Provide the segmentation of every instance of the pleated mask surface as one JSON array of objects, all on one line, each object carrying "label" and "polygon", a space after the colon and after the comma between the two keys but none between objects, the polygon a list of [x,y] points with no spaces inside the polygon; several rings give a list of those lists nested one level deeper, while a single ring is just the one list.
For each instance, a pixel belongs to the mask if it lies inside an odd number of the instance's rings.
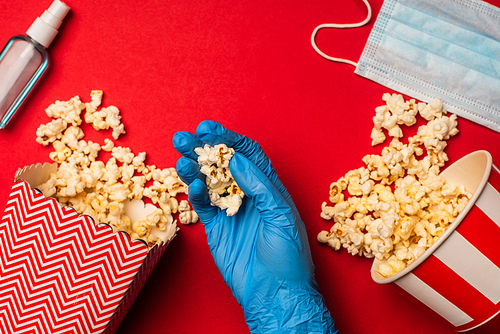
[{"label": "pleated mask surface", "polygon": [[320,51],[315,42],[316,32],[322,28],[350,28],[366,24],[371,16],[371,9],[367,1],[363,0],[369,9],[367,19],[357,24],[324,24],[317,27],[311,37],[311,42],[316,51],[325,58],[335,61],[347,63],[356,67],[355,73],[404,94],[429,103],[436,98],[440,98],[448,111],[500,132],[500,9],[483,1],[475,0],[385,0],[358,62],[331,57]]}]

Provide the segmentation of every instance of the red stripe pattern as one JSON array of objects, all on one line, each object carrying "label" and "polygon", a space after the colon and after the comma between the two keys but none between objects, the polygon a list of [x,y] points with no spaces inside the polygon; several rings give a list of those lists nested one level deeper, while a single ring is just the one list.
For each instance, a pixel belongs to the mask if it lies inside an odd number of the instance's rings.
[{"label": "red stripe pattern", "polygon": [[478,325],[493,315],[500,310],[500,306],[493,303],[480,292],[454,271],[433,255],[426,259],[425,264],[414,269],[412,273],[424,282],[446,299],[468,315],[474,320],[464,325],[457,327],[457,330],[464,330]]},{"label": "red stripe pattern", "polygon": [[[496,266],[500,267],[500,253],[497,249],[499,241],[499,226],[492,221],[483,211],[476,206],[473,206],[466,218],[468,222],[480,222],[481,224],[480,229],[477,224],[472,223],[468,224],[460,224],[456,230],[458,232],[463,236],[483,254],[493,262]],[[500,202],[499,207],[500,209]]]},{"label": "red stripe pattern", "polygon": [[[478,333],[483,333],[487,326],[482,326],[489,322],[493,323],[500,318],[500,301],[490,297],[497,296],[500,289],[500,281],[492,283],[486,279],[481,278],[488,273],[478,272],[475,265],[471,265],[471,261],[456,261],[451,264],[441,261],[438,252],[445,253],[449,243],[445,241],[436,251],[411,273],[453,305],[474,320],[456,327],[457,332]],[[476,203],[461,223],[449,238],[456,236],[454,240],[463,240],[467,246],[482,258],[476,260],[489,265],[491,260],[491,267],[500,270],[500,254],[498,250],[498,240],[500,240],[500,222],[494,221],[492,217],[500,217],[500,201],[495,202],[495,198],[491,199],[491,194],[499,198],[500,188],[500,173],[494,166],[485,188]],[[461,272],[467,272],[469,277],[461,276]],[[481,288],[476,284],[481,281]],[[486,188],[489,193],[484,195]],[[472,284],[471,279],[477,281]]]},{"label": "red stripe pattern", "polygon": [[151,274],[156,265],[166,250],[168,244],[156,245],[151,249],[149,250],[148,255],[145,259],[140,269],[126,293],[122,299],[119,306],[113,315],[108,325],[104,334],[110,334],[115,333],[126,314],[137,296]]},{"label": "red stripe pattern", "polygon": [[[137,294],[147,277],[138,277],[137,272],[145,270],[143,264],[148,255],[147,246],[139,241],[132,242],[126,233],[113,233],[107,225],[97,225],[87,216],[79,216],[73,209],[61,206],[53,199],[47,199],[36,190],[32,190],[26,181],[18,181],[13,187],[0,226],[0,333],[103,333],[125,296]],[[135,280],[140,282],[135,289],[127,290]],[[153,268],[159,259],[149,263]],[[131,299],[125,309],[129,307],[133,300]]]},{"label": "red stripe pattern", "polygon": [[491,173],[489,177],[488,181],[495,189],[499,190],[500,188],[500,173],[497,168],[493,165],[492,168]]}]

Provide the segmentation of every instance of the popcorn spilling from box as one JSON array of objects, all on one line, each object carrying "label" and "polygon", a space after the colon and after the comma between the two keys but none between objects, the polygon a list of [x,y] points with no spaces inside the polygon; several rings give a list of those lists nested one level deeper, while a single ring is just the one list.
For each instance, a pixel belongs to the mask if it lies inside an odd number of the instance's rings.
[{"label": "popcorn spilling from box", "polygon": [[[100,108],[103,92],[95,89],[91,94],[91,102],[83,103],[77,95],[68,101],[57,101],[46,109],[47,116],[54,118],[50,123],[40,125],[36,133],[36,141],[45,146],[52,144],[54,151],[48,155],[58,166],[57,171],[51,174],[47,181],[37,186],[43,193],[45,197],[55,197],[61,205],[71,206],[80,214],[90,215],[97,222],[109,224],[115,231],[123,231],[129,234],[132,239],[141,239],[151,247],[155,244],[165,242],[175,235],[176,225],[173,214],[179,213],[180,223],[187,224],[196,222],[198,217],[185,199],[179,203],[176,197],[178,193],[187,193],[187,186],[178,178],[175,168],[158,168],[154,165],[146,165],[146,152],[134,154],[129,147],[115,146],[113,139],[105,138],[103,145],[83,139],[85,135],[80,126],[82,122],[81,113],[85,110],[84,121],[92,125],[95,130],[105,130],[112,129],[112,136],[116,141],[125,131],[118,108],[114,106]],[[125,206],[130,200],[148,198],[158,207],[143,220],[133,221],[125,214]],[[100,150],[112,153],[107,163],[98,159]]]},{"label": "popcorn spilling from box", "polygon": [[[101,107],[102,91],[91,91],[91,102],[83,103],[77,95],[67,101],[56,101],[45,110],[52,120],[37,129],[37,143],[54,148],[48,156],[54,163],[32,164],[17,171],[4,214],[0,222],[0,287],[9,287],[0,289],[0,333],[114,333],[178,230],[175,214],[182,223],[194,223],[199,219],[186,200],[180,200],[180,194],[186,193],[188,187],[180,181],[174,168],[160,168],[146,163],[146,152],[135,154],[130,148],[117,145],[118,138],[125,133],[119,109],[113,106]],[[109,131],[111,137],[94,142],[84,139],[84,130],[92,129]]]},{"label": "popcorn spilling from box", "polygon": [[198,154],[198,162],[202,174],[206,175],[206,182],[211,203],[213,206],[217,206],[226,212],[227,216],[232,216],[237,213],[241,205],[244,194],[239,187],[232,176],[229,167],[229,162],[234,154],[234,148],[229,148],[224,144],[218,144],[213,147],[205,143],[204,147],[198,147],[193,150]]},{"label": "popcorn spilling from box", "polygon": [[[321,217],[335,222],[329,231],[321,231],[317,237],[319,242],[326,243],[335,250],[345,247],[350,254],[388,260],[379,267],[379,272],[386,277],[392,276],[410,264],[433,244],[464,208],[471,195],[464,187],[450,186],[440,176],[440,168],[444,166],[448,158],[444,150],[447,144],[447,140],[458,133],[456,115],[448,116],[439,99],[429,103],[417,103],[412,99],[406,102],[400,94],[384,94],[383,99],[387,104],[375,108],[376,114],[373,118],[374,126],[371,133],[372,146],[385,142],[386,137],[384,129],[392,139],[389,146],[383,148],[380,155],[366,155],[363,159],[365,166],[349,171],[337,181],[330,185],[329,199],[333,206],[323,203]],[[408,145],[399,140],[404,135],[400,125],[413,126],[417,121],[417,114],[424,118],[428,123],[419,127],[416,135],[408,138]]]}]

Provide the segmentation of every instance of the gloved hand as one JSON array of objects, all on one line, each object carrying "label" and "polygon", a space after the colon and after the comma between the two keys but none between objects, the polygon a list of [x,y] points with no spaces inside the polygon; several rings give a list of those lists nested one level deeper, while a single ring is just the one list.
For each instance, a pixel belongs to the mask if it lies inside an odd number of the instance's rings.
[{"label": "gloved hand", "polygon": [[[178,161],[176,166],[179,177],[189,186],[188,196],[205,229],[210,250],[215,262],[225,281],[244,310],[245,318],[251,333],[336,333],[334,322],[318,289],[314,274],[314,270],[305,228],[291,197],[277,175],[269,160],[258,143],[223,127],[215,121],[205,121],[200,123],[195,134],[181,131],[176,133],[173,138],[173,145],[183,156]],[[230,170],[235,180],[245,194],[242,205],[236,215],[228,217],[225,212],[210,204],[204,175],[200,172],[196,153],[192,150],[196,147],[202,147],[206,142],[211,146],[222,143],[233,148],[236,152],[230,162]]]}]

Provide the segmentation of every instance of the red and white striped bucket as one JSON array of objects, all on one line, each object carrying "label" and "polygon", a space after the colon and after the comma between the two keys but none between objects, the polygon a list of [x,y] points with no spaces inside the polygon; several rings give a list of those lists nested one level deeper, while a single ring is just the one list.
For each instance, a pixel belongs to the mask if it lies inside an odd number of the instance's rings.
[{"label": "red and white striped bucket", "polygon": [[[53,198],[45,198],[34,186],[46,180],[51,172],[56,172],[56,165],[38,164],[26,167],[18,172],[3,215],[0,221],[0,334],[41,333],[59,334],[74,333],[83,334],[114,333],[151,273],[168,246],[169,241],[149,249],[143,241],[133,240],[124,232],[113,232],[110,226],[96,223],[88,216],[80,215],[71,207],[63,207]],[[128,215],[147,215],[154,207],[145,206],[142,200],[131,204],[137,205]]]},{"label": "red and white striped bucket", "polygon": [[457,332],[478,333],[495,333],[500,332],[498,325],[500,314],[500,173],[492,163],[492,156],[487,151],[476,151],[462,158],[443,171],[441,175],[449,184],[464,185],[473,195],[466,207],[445,232],[423,255],[405,269],[391,277],[385,278],[378,273],[379,260],[375,260],[372,266],[371,275],[375,282],[382,284],[393,282],[425,304],[454,325]]}]

